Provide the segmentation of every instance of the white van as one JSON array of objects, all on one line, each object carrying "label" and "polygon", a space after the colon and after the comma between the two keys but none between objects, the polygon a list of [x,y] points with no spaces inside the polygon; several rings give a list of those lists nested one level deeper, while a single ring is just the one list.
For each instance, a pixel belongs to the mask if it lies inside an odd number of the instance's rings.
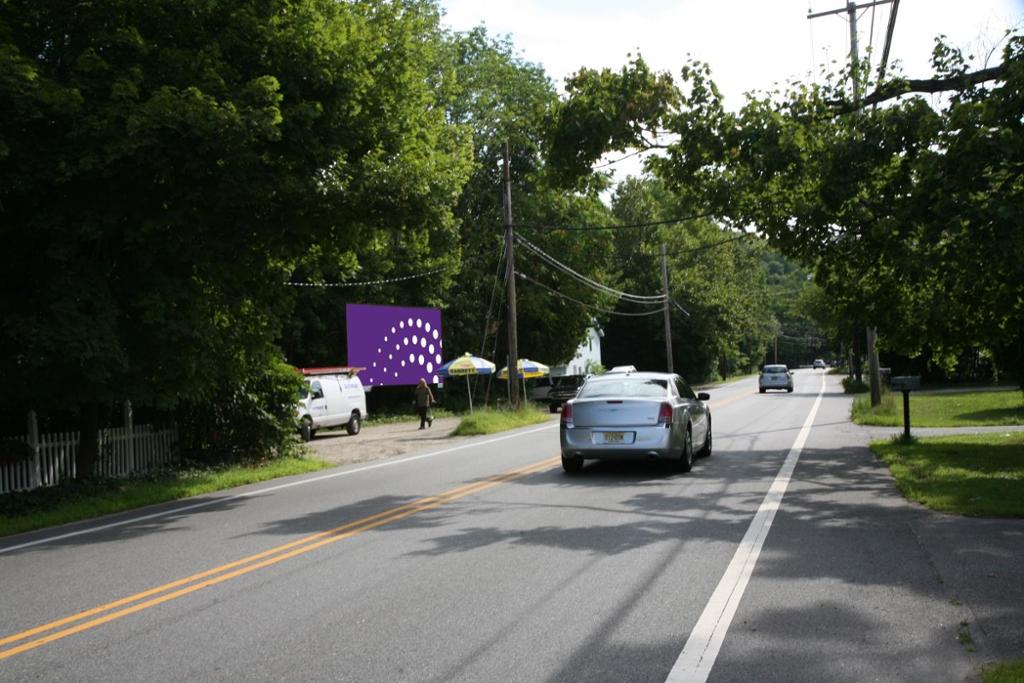
[{"label": "white van", "polygon": [[305,384],[301,390],[296,410],[300,433],[304,441],[309,441],[319,429],[344,425],[349,435],[358,434],[367,413],[364,387],[358,377],[358,372],[365,368],[353,367],[328,367],[324,368],[303,368],[298,370],[305,376]]}]

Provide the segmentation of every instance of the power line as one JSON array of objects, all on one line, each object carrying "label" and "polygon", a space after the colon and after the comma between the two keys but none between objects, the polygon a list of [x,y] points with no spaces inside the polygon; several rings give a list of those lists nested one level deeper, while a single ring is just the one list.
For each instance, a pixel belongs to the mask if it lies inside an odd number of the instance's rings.
[{"label": "power line", "polygon": [[589,278],[579,273],[560,261],[551,256],[518,234],[515,240],[538,256],[549,265],[571,276],[587,286],[602,292],[633,303],[650,305],[663,303],[665,299],[664,294],[654,296],[633,294],[614,289]]},{"label": "power line", "polygon": [[642,149],[632,152],[621,157],[592,167],[592,170],[596,170],[614,165],[630,158],[652,150],[645,149]]},{"label": "power line", "polygon": [[397,277],[363,281],[343,282],[293,282],[289,281],[282,284],[287,286],[313,288],[338,288],[373,285],[388,284],[426,277],[447,271],[457,267],[461,267],[462,263],[460,263],[425,272]]},{"label": "power line", "polygon": [[516,271],[516,275],[520,278],[538,286],[546,290],[550,293],[562,299],[569,301],[586,308],[607,314],[626,317],[637,317],[655,315],[663,313],[661,309],[645,312],[630,313],[628,312],[621,312],[607,309],[591,304],[586,303],[557,291],[520,271]]},{"label": "power line", "polygon": [[688,249],[684,249],[666,252],[670,256],[676,256],[696,253],[708,250],[714,248],[752,236],[756,237],[756,233],[742,233],[732,237],[712,243]]},{"label": "power line", "polygon": [[517,224],[513,227],[518,229],[541,230],[586,231],[602,231],[626,229],[637,229],[682,223],[687,221],[710,217],[716,214],[706,213],[657,221],[627,224],[603,225],[583,225],[577,226],[546,224]]},{"label": "power line", "polygon": [[[490,302],[488,306],[481,346],[480,355],[483,356],[491,324],[491,316],[496,298],[496,293],[501,282],[501,277],[500,275],[502,262],[505,256],[506,243],[502,241],[502,249],[497,261],[496,270],[492,287],[491,292]],[[499,318],[501,305],[499,303]]]}]

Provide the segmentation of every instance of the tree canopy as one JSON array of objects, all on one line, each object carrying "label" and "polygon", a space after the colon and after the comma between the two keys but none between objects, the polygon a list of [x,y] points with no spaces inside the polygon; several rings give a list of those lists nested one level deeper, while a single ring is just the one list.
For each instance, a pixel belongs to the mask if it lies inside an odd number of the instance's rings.
[{"label": "tree canopy", "polygon": [[[735,229],[754,228],[784,253],[815,269],[815,280],[838,318],[877,325],[884,346],[913,355],[925,345],[951,353],[970,347],[984,347],[995,353],[1004,369],[1020,371],[1024,314],[1024,237],[1020,223],[1022,140],[1020,115],[1024,67],[1024,40],[1015,36],[1008,39],[1000,67],[968,73],[968,57],[938,41],[933,55],[934,79],[910,81],[898,77],[879,85],[867,99],[886,104],[875,108],[851,100],[844,88],[845,73],[833,74],[820,85],[794,83],[780,96],[750,94],[738,112],[726,111],[708,65],[693,61],[682,69],[680,83],[665,91],[664,74],[652,74],[639,59],[617,72],[587,73],[576,78],[616,97],[623,111],[649,112],[646,118],[618,122],[611,132],[567,127],[574,148],[588,151],[565,165],[593,163],[603,151],[634,146],[663,147],[663,156],[652,156],[648,167],[691,206]],[[589,87],[568,96],[582,107],[603,100]],[[913,91],[930,92],[943,87],[948,95],[935,106]]]},{"label": "tree canopy", "polygon": [[461,127],[449,125],[435,84],[447,77],[438,58],[438,11],[431,2],[336,2],[322,0],[170,3],[113,0],[101,3],[4,2],[0,9],[0,206],[4,243],[0,264],[5,292],[20,292],[0,300],[0,361],[7,398],[24,396],[33,386],[61,386],[60,392],[33,393],[33,402],[109,400],[129,394],[136,401],[166,405],[212,392],[249,361],[270,355],[291,295],[282,286],[300,266],[313,273],[325,261],[348,266],[351,275],[448,264],[459,257],[447,249],[456,232],[452,207],[469,168],[470,144]]}]

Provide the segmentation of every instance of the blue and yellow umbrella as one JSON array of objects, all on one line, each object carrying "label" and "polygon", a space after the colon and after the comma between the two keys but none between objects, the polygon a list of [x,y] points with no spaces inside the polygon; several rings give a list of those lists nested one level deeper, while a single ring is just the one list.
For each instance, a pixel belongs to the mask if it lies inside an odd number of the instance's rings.
[{"label": "blue and yellow umbrella", "polygon": [[467,380],[467,391],[469,398],[470,413],[473,409],[469,377],[479,375],[488,375],[493,374],[496,368],[495,364],[485,359],[474,356],[467,352],[462,356],[446,363],[438,368],[438,374],[442,377],[450,377],[465,376]]},{"label": "blue and yellow umbrella", "polygon": [[[541,363],[527,359],[522,358],[517,361],[517,374],[520,378],[529,379],[546,376],[551,372],[549,367]],[[508,368],[506,365],[498,374],[499,379],[508,379]]]}]

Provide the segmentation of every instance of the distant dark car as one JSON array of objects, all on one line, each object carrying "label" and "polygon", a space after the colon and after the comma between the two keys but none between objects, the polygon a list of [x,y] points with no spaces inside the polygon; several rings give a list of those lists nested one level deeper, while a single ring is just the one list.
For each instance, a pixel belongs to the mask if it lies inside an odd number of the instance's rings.
[{"label": "distant dark car", "polygon": [[793,379],[792,375],[787,366],[782,364],[770,364],[764,366],[759,377],[759,392],[764,393],[769,389],[775,389],[784,390],[791,393],[794,390]]},{"label": "distant dark car", "polygon": [[626,372],[590,377],[575,398],[564,405],[561,416],[560,439],[563,469],[570,474],[583,468],[584,459],[625,458],[666,460],[682,471],[690,471],[695,457],[710,455],[712,447],[711,416],[706,402],[711,398],[705,393],[695,394],[680,376],[674,374],[646,372]]},{"label": "distant dark car", "polygon": [[549,411],[553,413],[557,412],[562,405],[575,397],[579,389],[585,381],[586,377],[582,375],[568,375],[564,376],[551,378],[552,385],[547,394],[546,399],[549,405]]}]

